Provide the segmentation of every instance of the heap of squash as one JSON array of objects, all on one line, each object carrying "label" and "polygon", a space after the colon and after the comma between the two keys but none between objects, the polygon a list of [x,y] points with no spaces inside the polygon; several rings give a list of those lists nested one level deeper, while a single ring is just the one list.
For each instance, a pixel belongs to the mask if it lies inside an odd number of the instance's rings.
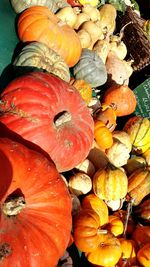
[{"label": "heap of squash", "polygon": [[[37,1],[21,1],[10,0],[14,9],[18,13],[17,30],[19,38],[24,45],[13,62],[14,72],[18,76],[13,79],[3,91],[0,96],[0,155],[1,183],[0,194],[1,200],[0,241],[0,258],[2,267],[12,266],[31,267],[56,267],[68,246],[74,243],[84,256],[91,266],[112,267],[142,266],[146,267],[150,266],[150,198],[150,119],[134,115],[137,103],[135,95],[129,86],[129,79],[133,71],[131,62],[126,61],[127,49],[122,40],[123,29],[119,35],[115,34],[117,12],[113,5],[107,3],[99,8],[94,5],[84,5],[72,6],[64,1]],[[131,115],[122,126],[118,125],[118,119],[127,115]],[[100,99],[93,95],[93,91],[104,89]]]}]

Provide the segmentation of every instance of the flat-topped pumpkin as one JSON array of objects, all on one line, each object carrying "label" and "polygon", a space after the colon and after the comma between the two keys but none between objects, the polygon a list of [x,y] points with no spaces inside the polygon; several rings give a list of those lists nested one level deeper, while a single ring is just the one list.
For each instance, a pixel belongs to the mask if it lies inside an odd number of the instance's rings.
[{"label": "flat-topped pumpkin", "polygon": [[7,86],[1,95],[0,108],[0,121],[8,127],[12,131],[18,134],[27,140],[39,146],[43,150],[48,153],[56,165],[57,169],[61,172],[69,170],[76,166],[86,158],[92,146],[94,133],[94,122],[89,110],[80,94],[75,87],[64,81],[55,75],[41,72],[32,72],[30,73],[15,79]]}]

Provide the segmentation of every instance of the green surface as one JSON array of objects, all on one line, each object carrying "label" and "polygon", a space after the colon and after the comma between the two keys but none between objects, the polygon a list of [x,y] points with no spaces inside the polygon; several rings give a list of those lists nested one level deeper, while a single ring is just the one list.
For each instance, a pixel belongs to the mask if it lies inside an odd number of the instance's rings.
[{"label": "green surface", "polygon": [[10,66],[14,52],[19,41],[17,37],[16,29],[15,25],[17,16],[13,10],[12,8],[9,0],[0,0],[0,89],[2,89],[11,79],[12,74],[11,70],[11,66]]},{"label": "green surface", "polygon": [[150,78],[147,79],[141,84],[134,89],[134,92],[136,96],[137,100],[137,106],[135,112],[136,115],[138,115],[149,118],[150,120]]}]

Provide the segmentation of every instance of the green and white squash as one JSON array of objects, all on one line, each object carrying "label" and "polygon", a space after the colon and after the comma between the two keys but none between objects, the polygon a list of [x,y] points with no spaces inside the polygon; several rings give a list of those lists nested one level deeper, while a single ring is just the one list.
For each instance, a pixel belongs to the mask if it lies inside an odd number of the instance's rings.
[{"label": "green and white squash", "polygon": [[107,73],[105,65],[102,60],[96,52],[85,48],[86,49],[82,49],[82,51],[81,56],[78,62],[73,68],[73,73],[76,79],[80,79],[84,80],[89,83],[92,87],[97,87],[103,85],[107,80]]},{"label": "green and white squash", "polygon": [[65,63],[64,59],[53,50],[44,44],[39,42],[32,42],[23,47],[23,48],[19,54],[16,57],[13,63],[14,69],[15,69],[15,73],[19,72],[23,74],[28,71],[31,70],[43,70],[53,74],[59,77],[63,80],[67,82],[71,81],[70,80],[70,73],[68,65]]}]

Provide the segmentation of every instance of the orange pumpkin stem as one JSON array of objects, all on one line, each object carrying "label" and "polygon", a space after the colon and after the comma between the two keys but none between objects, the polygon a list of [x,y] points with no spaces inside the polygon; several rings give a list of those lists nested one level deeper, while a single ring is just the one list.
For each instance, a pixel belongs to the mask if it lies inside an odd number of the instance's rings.
[{"label": "orange pumpkin stem", "polygon": [[16,197],[11,197],[7,198],[5,202],[3,203],[2,208],[3,213],[8,216],[15,216],[20,213],[23,208],[25,208],[26,205],[25,200],[23,196],[18,196]]}]

